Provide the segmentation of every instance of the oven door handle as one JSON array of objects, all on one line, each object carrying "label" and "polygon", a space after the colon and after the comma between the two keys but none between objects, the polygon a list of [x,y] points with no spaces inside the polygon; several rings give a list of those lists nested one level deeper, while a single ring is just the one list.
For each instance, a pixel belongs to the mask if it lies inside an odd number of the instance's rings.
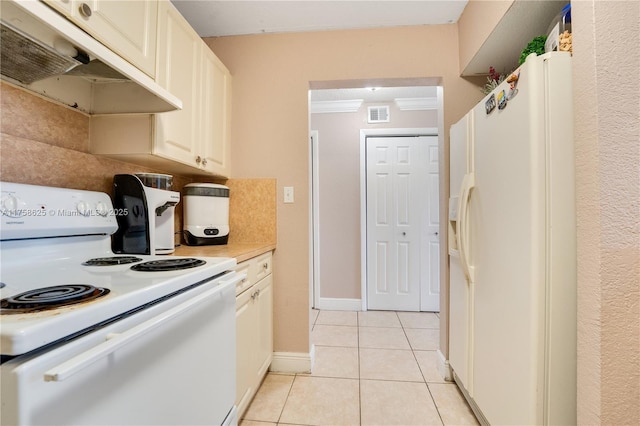
[{"label": "oven door handle", "polygon": [[155,329],[192,310],[207,299],[218,296],[216,302],[222,299],[222,288],[229,284],[235,285],[247,274],[234,274],[230,280],[221,280],[217,286],[154,317],[122,333],[112,333],[107,336],[107,341],[96,346],[45,372],[44,381],[63,381],[131,342],[136,340]]}]

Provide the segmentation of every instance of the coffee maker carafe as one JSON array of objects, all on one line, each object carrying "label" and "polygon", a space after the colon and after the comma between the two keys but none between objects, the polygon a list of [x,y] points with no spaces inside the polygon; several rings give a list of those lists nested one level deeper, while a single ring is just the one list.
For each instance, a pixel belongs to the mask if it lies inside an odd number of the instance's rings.
[{"label": "coffee maker carafe", "polygon": [[175,206],[180,200],[180,192],[170,191],[172,177],[168,175],[150,174],[121,174],[114,176],[114,207],[118,224],[118,229],[112,238],[112,249],[115,253],[156,255],[173,253],[175,249],[174,234],[174,220]]}]

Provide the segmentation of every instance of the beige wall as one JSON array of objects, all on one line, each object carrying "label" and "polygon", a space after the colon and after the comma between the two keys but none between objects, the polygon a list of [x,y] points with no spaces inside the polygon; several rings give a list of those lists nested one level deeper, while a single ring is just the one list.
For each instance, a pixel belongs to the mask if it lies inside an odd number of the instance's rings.
[{"label": "beige wall", "polygon": [[[357,112],[343,113],[327,113],[311,114],[310,122],[311,130],[318,130],[319,152],[319,221],[320,235],[319,242],[320,298],[361,299],[361,280],[360,161],[360,129],[401,128],[437,128],[437,110],[417,111],[402,111],[393,103],[378,102],[373,104],[365,102]],[[390,123],[369,124],[367,118],[367,106],[389,105],[390,109]]]},{"label": "beige wall", "polygon": [[486,40],[515,0],[469,0],[458,22],[459,30],[459,52],[460,74],[464,70],[478,52],[482,45]]},{"label": "beige wall", "polygon": [[574,57],[574,92],[577,190],[578,276],[578,424],[640,425],[640,85],[639,81],[640,59],[640,1],[612,2],[584,0],[572,2]]},{"label": "beige wall", "polygon": [[[448,128],[482,97],[477,87],[459,77],[457,25],[441,25],[368,30],[225,37],[204,39],[233,75],[232,161],[233,178],[271,176],[278,179],[278,246],[274,258],[274,297],[275,351],[307,352],[309,348],[309,236],[310,230],[309,193],[308,99],[309,81],[363,79],[441,77],[444,88],[444,124],[447,131],[443,140],[448,141]],[[294,186],[296,203],[282,204],[282,186]],[[446,171],[441,187],[441,201],[448,198],[448,180]],[[448,142],[442,149],[443,161],[448,164]],[[443,272],[441,280],[448,279]],[[441,260],[446,265],[446,255]]]}]

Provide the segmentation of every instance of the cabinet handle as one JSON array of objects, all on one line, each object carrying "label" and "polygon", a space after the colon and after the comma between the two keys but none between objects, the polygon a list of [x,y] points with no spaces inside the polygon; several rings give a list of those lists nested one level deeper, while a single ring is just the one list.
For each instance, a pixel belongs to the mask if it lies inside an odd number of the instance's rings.
[{"label": "cabinet handle", "polygon": [[206,166],[207,162],[207,161],[206,158],[202,159],[202,166]]},{"label": "cabinet handle", "polygon": [[268,269],[268,263],[265,262],[263,265],[263,269],[266,270]]},{"label": "cabinet handle", "polygon": [[202,160],[200,156],[197,156],[195,161],[196,161],[197,164],[200,164]]},{"label": "cabinet handle", "polygon": [[89,18],[92,14],[92,12],[91,8],[88,4],[84,3],[82,3],[79,8],[80,14],[87,18]]}]

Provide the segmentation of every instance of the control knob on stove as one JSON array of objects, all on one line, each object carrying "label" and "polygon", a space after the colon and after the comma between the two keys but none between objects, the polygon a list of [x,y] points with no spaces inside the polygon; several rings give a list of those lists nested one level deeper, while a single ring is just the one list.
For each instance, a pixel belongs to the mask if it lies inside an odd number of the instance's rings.
[{"label": "control knob on stove", "polygon": [[17,206],[17,199],[14,195],[10,195],[2,199],[2,205],[3,209],[10,210],[15,210]]},{"label": "control knob on stove", "polygon": [[27,204],[14,195],[10,194],[2,198],[1,202],[2,214],[6,216],[13,217],[20,217],[25,215],[24,209]]},{"label": "control knob on stove", "polygon": [[108,215],[109,211],[108,207],[107,206],[104,202],[100,201],[96,203],[96,211],[98,215],[105,217]]},{"label": "control knob on stove", "polygon": [[76,208],[79,213],[84,216],[89,216],[91,212],[90,205],[85,201],[82,200],[77,203]]}]

